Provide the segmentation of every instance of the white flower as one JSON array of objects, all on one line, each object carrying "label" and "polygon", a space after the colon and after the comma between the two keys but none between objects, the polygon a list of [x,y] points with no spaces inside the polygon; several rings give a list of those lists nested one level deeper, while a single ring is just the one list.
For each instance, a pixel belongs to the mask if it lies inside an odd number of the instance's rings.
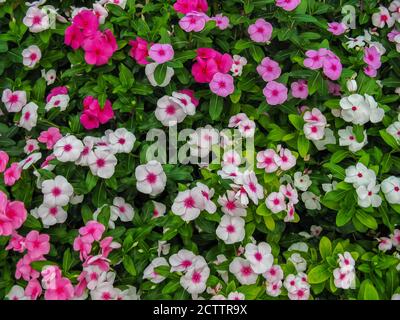
[{"label": "white flower", "polygon": [[108,179],[112,177],[115,171],[115,167],[117,164],[117,160],[115,156],[110,152],[98,150],[94,150],[96,151],[90,153],[88,157],[88,164],[91,171],[94,176],[98,176],[104,179]]},{"label": "white flower", "polygon": [[333,271],[334,279],[334,283],[337,288],[348,289],[350,288],[355,280],[355,273],[352,271],[347,271],[341,269],[341,268],[337,268]]},{"label": "white flower", "polygon": [[105,133],[108,141],[110,145],[111,151],[114,153],[130,153],[132,150],[134,146],[136,139],[135,135],[124,128],[119,128],[114,131],[108,129]]},{"label": "white flower", "polygon": [[285,148],[280,148],[282,147],[278,146],[279,154],[275,155],[274,160],[277,165],[283,170],[285,171],[289,170],[296,165],[296,159],[293,155],[290,150]]},{"label": "white flower", "polygon": [[279,189],[279,192],[283,194],[292,204],[297,204],[299,200],[298,199],[298,194],[297,190],[292,187],[291,184],[287,184],[285,187],[285,185],[281,185]]},{"label": "white flower", "polygon": [[23,107],[21,117],[19,121],[18,126],[19,126],[29,131],[31,131],[33,127],[35,127],[37,123],[38,114],[37,113],[38,107],[35,103],[31,102],[30,102]]},{"label": "white flower", "polygon": [[30,300],[30,297],[25,296],[25,289],[22,287],[18,285],[14,285],[5,297],[9,300]]},{"label": "white flower", "polygon": [[106,281],[97,285],[95,289],[90,291],[90,295],[92,300],[115,300],[117,296],[117,290],[112,286],[114,285],[110,282]]},{"label": "white flower", "polygon": [[270,283],[274,283],[278,282],[282,280],[284,276],[282,268],[278,265],[272,265],[264,274],[263,272],[263,277]]},{"label": "white flower", "polygon": [[320,126],[313,124],[305,123],[303,127],[303,129],[305,136],[308,140],[317,141],[322,140],[325,134],[325,126]]},{"label": "white flower", "polygon": [[394,25],[395,21],[391,15],[390,14],[387,8],[380,6],[379,8],[379,12],[374,13],[372,16],[372,24],[377,27],[379,28],[383,28],[385,25],[385,23],[388,27],[392,27]]},{"label": "white flower", "polygon": [[147,164],[143,165],[139,165],[135,170],[135,176],[137,180],[136,185],[137,190],[143,193],[148,194],[152,196],[156,196],[164,191],[167,179],[166,175],[164,172],[163,168],[159,162],[155,160],[150,160]]},{"label": "white flower", "polygon": [[240,172],[239,168],[233,165],[227,165],[229,166],[224,166],[223,165],[222,170],[218,170],[217,173],[223,179],[228,179],[233,180],[233,182],[237,184],[241,184],[242,178],[242,172]]},{"label": "white flower", "polygon": [[229,272],[230,272],[235,275],[237,279],[242,285],[246,285],[255,284],[257,280],[258,276],[253,270],[249,261],[239,257],[235,257],[229,266]]},{"label": "white flower", "polygon": [[272,213],[278,213],[282,211],[286,210],[285,195],[280,192],[271,192],[267,197],[265,201],[267,208],[271,210]]},{"label": "white flower", "polygon": [[113,205],[110,208],[112,216],[113,214],[115,217],[119,217],[122,222],[128,222],[132,221],[134,214],[134,210],[132,206],[130,204],[126,203],[124,199],[120,197],[115,197],[113,201]]},{"label": "white flower", "polygon": [[400,121],[397,121],[393,123],[388,127],[387,126],[386,131],[398,142],[396,143],[400,143]]},{"label": "white flower", "polygon": [[20,112],[27,102],[26,92],[24,91],[15,91],[13,92],[9,89],[5,89],[2,94],[2,101],[4,104],[8,112],[12,113],[16,112],[14,113]]},{"label": "white flower", "polygon": [[170,82],[174,74],[174,69],[170,67],[167,67],[166,75],[164,81],[163,80],[162,84],[158,84],[155,79],[154,73],[156,68],[158,64],[156,63],[150,63],[146,65],[145,69],[145,73],[148,79],[152,86],[157,87],[155,86],[163,87],[167,86]]},{"label": "white flower", "polygon": [[210,270],[208,266],[201,261],[195,259],[192,268],[189,269],[185,275],[180,278],[180,283],[183,288],[191,294],[198,294],[204,292],[206,289],[206,283],[208,278],[210,274]]},{"label": "white flower", "polygon": [[366,130],[363,131],[364,138],[362,142],[358,142],[353,132],[353,127],[349,126],[348,126],[344,129],[338,130],[339,138],[339,145],[342,146],[349,146],[349,150],[352,152],[356,152],[362,149],[367,143],[367,137]]},{"label": "white flower", "polygon": [[249,197],[256,205],[258,204],[258,200],[263,198],[264,197],[264,193],[263,188],[258,182],[257,178],[254,172],[252,171],[248,171],[246,170],[243,175],[242,180],[243,187]]},{"label": "white flower", "polygon": [[304,272],[307,268],[307,261],[298,253],[294,253],[289,257],[288,261],[292,262],[295,267],[297,272]]},{"label": "white flower", "polygon": [[387,201],[391,204],[400,204],[400,178],[393,176],[390,177],[382,181],[381,185],[381,189],[384,194]]},{"label": "white flower", "polygon": [[237,242],[241,242],[244,238],[245,234],[244,226],[245,222],[242,218],[238,217],[233,217],[229,215],[225,214],[222,218],[216,230],[216,234],[218,238],[222,239],[226,244],[232,244]]},{"label": "white flower", "polygon": [[239,166],[240,165],[242,161],[240,156],[238,152],[234,150],[228,150],[224,152],[222,159],[221,165],[222,167],[231,165],[235,166]]},{"label": "white flower", "polygon": [[191,221],[195,219],[199,216],[205,205],[204,202],[204,198],[202,193],[195,189],[187,190],[179,192],[171,208],[172,212],[176,215],[180,216],[185,222]]},{"label": "white flower", "polygon": [[183,105],[179,99],[165,95],[157,101],[157,107],[155,111],[155,117],[165,126],[173,126],[177,124],[182,122],[186,116]]},{"label": "white flower", "polygon": [[104,24],[106,19],[108,16],[108,11],[99,3],[94,3],[93,6],[93,12],[95,13],[99,20],[99,24]]},{"label": "white flower", "polygon": [[242,293],[235,291],[229,293],[227,299],[225,300],[245,300],[245,295]]},{"label": "white flower", "polygon": [[213,145],[219,144],[219,135],[217,130],[208,125],[198,129],[193,133],[189,135],[189,139],[188,144],[190,147],[190,152],[193,157],[198,157],[202,158],[207,157],[211,150]]},{"label": "white flower", "polygon": [[368,103],[362,95],[356,94],[352,94],[351,96],[345,97],[340,100],[340,105],[342,109],[341,116],[345,121],[355,123],[353,124],[358,124],[362,125],[366,123],[370,120],[370,108]]},{"label": "white flower", "polygon": [[28,66],[26,67],[32,68],[39,62],[42,56],[42,55],[41,51],[39,47],[35,45],[32,45],[25,49],[22,51],[23,62],[23,65]]},{"label": "white flower", "polygon": [[24,148],[24,152],[27,154],[29,154],[36,150],[40,149],[38,143],[39,142],[35,139],[28,139]]},{"label": "white flower", "polygon": [[215,204],[211,199],[213,196],[215,191],[207,186],[199,182],[197,182],[195,187],[192,190],[192,192],[197,193],[197,192],[203,196],[204,204],[202,208],[204,207],[204,210],[211,214],[215,213],[217,208]]},{"label": "white flower", "polygon": [[380,185],[376,185],[373,183],[371,183],[366,186],[365,185],[359,186],[356,190],[358,197],[358,205],[365,208],[370,206],[374,207],[378,207],[381,205],[382,201],[381,197],[379,195]]},{"label": "white flower", "polygon": [[271,253],[271,248],[269,244],[265,242],[261,242],[257,245],[250,243],[248,243],[245,248],[245,253],[244,255],[251,265],[251,267],[255,273],[260,274],[265,273],[273,264],[274,259]]},{"label": "white flower", "polygon": [[356,188],[363,185],[367,185],[371,183],[375,184],[376,178],[375,172],[372,170],[368,169],[365,165],[360,162],[355,166],[351,166],[346,169],[345,174],[346,172],[346,177],[344,181],[348,183],[352,183],[355,188]]},{"label": "white flower", "polygon": [[338,254],[338,259],[340,268],[345,271],[354,271],[355,261],[352,256],[349,252],[344,252],[344,254]]},{"label": "white flower", "polygon": [[42,154],[40,152],[36,152],[31,154],[25,159],[19,162],[18,165],[24,170],[28,169],[31,165],[35,163],[42,158]]},{"label": "white flower", "polygon": [[45,110],[48,111],[54,108],[59,108],[59,109],[61,112],[65,110],[68,106],[70,99],[69,95],[67,94],[58,94],[60,95],[52,96],[51,98],[47,103],[45,107]]},{"label": "white flower", "polygon": [[230,71],[232,72],[233,76],[239,76],[242,74],[243,68],[247,63],[247,59],[238,55],[234,55],[233,57],[233,61],[232,66]]},{"label": "white flower", "polygon": [[372,123],[376,123],[381,122],[384,116],[385,111],[381,108],[379,108],[377,103],[373,97],[367,94],[365,94],[365,98],[368,105],[369,105],[370,111],[370,120]]},{"label": "white flower", "polygon": [[42,76],[46,81],[48,86],[54,83],[56,79],[57,74],[55,69],[50,69],[50,70],[46,72],[45,69],[42,69],[41,72]]},{"label": "white flower", "polygon": [[147,279],[156,284],[161,283],[165,278],[165,277],[158,274],[155,270],[156,267],[163,266],[168,266],[168,264],[167,260],[163,257],[160,257],[156,258],[147,266],[143,272],[143,279]]},{"label": "white flower", "polygon": [[185,272],[192,267],[194,260],[196,256],[193,252],[185,249],[180,249],[177,253],[170,256],[169,261],[169,262],[171,266],[171,272]]},{"label": "white flower", "polygon": [[325,135],[323,139],[317,141],[313,140],[313,142],[317,150],[321,151],[326,149],[326,145],[332,144],[336,144],[336,138],[332,130],[328,128],[325,128]]},{"label": "white flower", "polygon": [[60,162],[64,162],[75,161],[79,158],[84,148],[83,143],[73,135],[70,135],[63,137],[54,145],[53,152],[55,156]]},{"label": "white flower", "polygon": [[194,105],[190,96],[186,94],[177,92],[173,92],[172,95],[172,97],[179,100],[180,104],[182,107],[184,112],[188,115],[194,115],[196,110],[196,106]]},{"label": "white flower", "polygon": [[256,125],[254,121],[247,119],[245,119],[241,121],[238,126],[239,131],[242,137],[249,138],[254,136],[255,132]]},{"label": "white flower", "polygon": [[166,211],[166,206],[162,203],[154,201],[152,201],[153,205],[154,205],[153,214],[153,218],[155,218],[160,217],[164,215]]},{"label": "white flower", "polygon": [[117,288],[116,289],[118,293],[117,300],[140,300],[140,295],[137,290],[136,287],[128,285],[128,289],[124,290],[123,291]]},{"label": "white flower", "polygon": [[26,13],[25,17],[23,18],[23,22],[25,26],[29,27],[30,32],[37,33],[46,30],[50,28],[49,17],[45,11],[34,6],[31,6]]},{"label": "white flower", "polygon": [[346,84],[348,91],[354,93],[352,92],[356,92],[358,88],[356,80],[352,79],[351,79],[347,81]]},{"label": "white flower", "polygon": [[294,175],[294,186],[298,189],[302,191],[307,191],[310,186],[311,186],[312,182],[309,175],[308,174],[304,174],[304,175],[300,172],[296,172]]},{"label": "white flower", "polygon": [[306,208],[310,210],[321,210],[321,205],[319,199],[314,193],[310,192],[307,191],[307,192],[302,193],[301,197],[303,202],[304,202]]},{"label": "white flower", "polygon": [[59,223],[64,223],[66,220],[68,216],[67,212],[60,206],[49,206],[45,204],[43,204],[39,206],[38,211],[38,216],[42,219],[43,225],[47,226],[51,226],[56,224]]},{"label": "white flower", "polygon": [[42,182],[42,192],[44,196],[43,203],[44,204],[50,207],[59,206],[64,206],[68,204],[70,199],[73,194],[73,188],[71,184],[62,176],[58,175],[54,179],[46,180]]},{"label": "white flower", "polygon": [[225,195],[218,197],[218,202],[221,206],[221,211],[226,214],[239,217],[242,216],[246,216],[246,206],[241,203],[235,196],[235,192],[231,190],[228,190]]},{"label": "white flower", "polygon": [[267,282],[266,291],[266,292],[269,296],[276,297],[280,295],[281,293],[282,281],[277,281],[279,282],[272,282],[274,283]]},{"label": "white flower", "polygon": [[123,9],[125,9],[127,1],[128,0],[100,0],[99,4],[105,5],[111,3],[109,4],[114,4],[119,6]]},{"label": "white flower", "polygon": [[390,238],[384,237],[382,237],[377,239],[379,242],[378,249],[384,252],[385,252],[392,249],[393,245],[393,244]]}]

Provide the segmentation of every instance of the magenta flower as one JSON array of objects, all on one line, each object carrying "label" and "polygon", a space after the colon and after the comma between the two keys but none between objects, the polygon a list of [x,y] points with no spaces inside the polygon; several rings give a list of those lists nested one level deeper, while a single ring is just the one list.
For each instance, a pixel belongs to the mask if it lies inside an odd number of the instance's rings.
[{"label": "magenta flower", "polygon": [[250,35],[251,40],[258,43],[265,43],[269,41],[270,41],[272,34],[273,28],[271,24],[263,19],[257,19],[255,23],[249,26],[248,31]]},{"label": "magenta flower", "polygon": [[301,2],[301,0],[276,0],[276,6],[280,7],[286,11],[291,11],[295,9]]},{"label": "magenta flower", "polygon": [[52,97],[59,95],[68,95],[68,88],[64,86],[61,86],[53,88],[47,96],[46,98],[46,102],[48,102],[50,101]]},{"label": "magenta flower", "polygon": [[104,124],[114,117],[114,113],[113,111],[111,102],[107,99],[105,104],[103,108],[100,107],[98,100],[91,96],[89,96],[84,99],[83,103],[84,109],[82,114],[80,118],[80,121],[84,128],[90,130],[90,129],[99,128],[100,124]]},{"label": "magenta flower", "polygon": [[219,96],[225,97],[233,93],[234,92],[234,88],[233,77],[230,75],[217,72],[213,77],[212,80],[209,85],[212,92]]},{"label": "magenta flower", "polygon": [[62,138],[62,134],[61,134],[59,129],[54,127],[50,127],[47,131],[42,131],[38,139],[39,142],[46,143],[46,145],[47,149],[51,150],[58,140]]},{"label": "magenta flower", "polygon": [[273,81],[269,81],[263,90],[263,93],[266,98],[267,103],[270,105],[278,105],[284,103],[287,99],[288,90],[286,86],[280,83]]},{"label": "magenta flower", "polygon": [[260,65],[256,69],[258,73],[263,79],[264,81],[269,82],[267,81],[272,81],[280,77],[281,73],[281,69],[278,63],[268,57],[267,57],[262,60]]},{"label": "magenta flower", "polygon": [[73,18],[72,22],[74,27],[78,28],[82,33],[85,36],[89,36],[96,32],[97,31],[99,26],[99,22],[97,17],[93,11],[89,10],[82,10]]},{"label": "magenta flower", "polygon": [[206,12],[208,9],[208,5],[206,0],[177,0],[173,7],[175,11],[183,14],[187,14],[194,11],[201,12]]},{"label": "magenta flower", "polygon": [[73,25],[70,26],[65,29],[65,35],[64,42],[65,44],[70,46],[71,47],[75,50],[79,49],[81,47],[85,37],[81,30],[77,27]]},{"label": "magenta flower", "polygon": [[7,152],[0,150],[0,173],[4,172],[8,163],[9,159],[9,157],[7,153]]},{"label": "magenta flower", "polygon": [[145,40],[139,37],[136,38],[136,39],[129,42],[129,43],[132,47],[129,53],[130,56],[134,59],[135,59],[138,64],[145,65],[149,63],[149,62],[146,58],[149,56],[148,51],[148,42]]},{"label": "magenta flower", "polygon": [[116,42],[114,37],[111,32],[106,32],[102,33],[97,31],[93,36],[85,39],[82,46],[85,51],[85,61],[89,64],[97,66],[107,64],[109,60],[112,56],[116,49]]},{"label": "magenta flower", "polygon": [[377,69],[374,69],[372,66],[368,65],[366,66],[365,66],[363,70],[366,75],[372,78],[375,78],[377,75]]},{"label": "magenta flower", "polygon": [[379,69],[381,66],[381,56],[379,52],[375,46],[370,46],[372,47],[366,48],[364,50],[364,56],[363,58],[364,62],[374,69]]},{"label": "magenta flower", "polygon": [[160,64],[164,63],[173,59],[174,55],[174,51],[173,47],[169,44],[154,44],[150,47],[149,54],[150,58],[152,58],[156,63]]},{"label": "magenta flower", "polygon": [[338,36],[341,35],[346,32],[347,28],[347,27],[343,22],[337,23],[339,22],[331,22],[333,23],[328,23],[328,28],[327,30],[333,34]]}]

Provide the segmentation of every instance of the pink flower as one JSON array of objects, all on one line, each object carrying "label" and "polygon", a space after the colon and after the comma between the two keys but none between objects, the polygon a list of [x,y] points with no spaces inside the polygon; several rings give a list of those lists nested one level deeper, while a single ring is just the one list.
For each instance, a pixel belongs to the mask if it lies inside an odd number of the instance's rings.
[{"label": "pink flower", "polygon": [[79,233],[84,239],[84,241],[91,243],[95,241],[99,241],[100,240],[105,229],[104,225],[96,221],[92,220],[88,222],[87,223],[87,224],[79,229]]},{"label": "pink flower", "polygon": [[84,128],[88,130],[98,128],[100,124],[104,124],[114,117],[114,113],[113,111],[111,102],[107,99],[103,108],[100,107],[98,100],[91,96],[87,96],[83,101],[84,109],[82,114],[80,118],[80,121]]},{"label": "pink flower", "polygon": [[9,157],[7,153],[7,152],[0,150],[0,173],[4,172],[8,163],[9,159]]},{"label": "pink flower", "polygon": [[28,233],[25,240],[25,246],[31,259],[35,260],[49,253],[50,249],[50,245],[49,241],[50,239],[49,235],[45,234],[41,234],[40,235],[38,231],[33,230]]},{"label": "pink flower", "polygon": [[221,30],[225,30],[229,25],[229,18],[220,14],[218,14],[214,17],[210,19],[213,20],[216,22],[216,26]]},{"label": "pink flower", "polygon": [[192,74],[196,82],[201,83],[209,83],[212,79],[214,75],[218,72],[218,67],[214,59],[198,59],[196,63],[192,66]]},{"label": "pink flower", "polygon": [[340,76],[342,71],[342,65],[338,57],[332,57],[328,56],[324,58],[323,67],[323,71],[325,75],[326,76],[331,80],[335,80],[339,79]]},{"label": "pink flower", "polygon": [[54,97],[60,95],[68,95],[68,88],[64,86],[61,86],[53,88],[47,96],[46,98],[46,102],[49,102],[53,96]]},{"label": "pink flower", "polygon": [[120,243],[114,242],[112,237],[105,237],[100,243],[101,253],[103,257],[107,258],[110,253],[115,249],[117,249],[121,247]]},{"label": "pink flower", "polygon": [[295,9],[301,2],[301,0],[276,0],[276,6],[280,7],[286,11],[291,11]]},{"label": "pink flower", "polygon": [[276,153],[273,149],[266,149],[268,150],[261,151],[257,153],[257,158],[256,156],[257,162],[257,168],[264,168],[266,173],[270,173],[275,172],[278,168],[278,166],[275,161]]},{"label": "pink flower", "polygon": [[97,32],[90,37],[86,38],[82,46],[85,51],[85,61],[89,64],[97,66],[107,64],[109,60],[112,56],[116,49],[116,42],[114,37],[111,32],[107,32],[101,33],[102,32]]},{"label": "pink flower", "polygon": [[312,50],[308,50],[305,54],[307,58],[305,59],[303,63],[305,67],[306,67],[313,70],[321,68],[323,66],[323,62],[324,58],[321,52],[319,51]]},{"label": "pink flower", "polygon": [[189,13],[193,11],[202,12],[206,12],[208,9],[208,5],[206,0],[177,0],[173,7],[175,11],[180,13],[185,14]]},{"label": "pink flower", "polygon": [[[189,89],[183,89],[178,92],[184,94],[190,97],[191,98],[191,102],[196,108],[199,104],[199,100],[195,98],[194,91]],[[185,103],[184,103],[181,98],[181,102],[185,105]]]},{"label": "pink flower", "polygon": [[296,98],[302,99],[306,99],[308,95],[308,86],[306,81],[304,80],[299,80],[298,82],[294,82],[291,84],[291,88],[292,96]]},{"label": "pink flower", "polygon": [[47,289],[53,286],[54,287],[55,280],[61,278],[62,273],[59,267],[54,265],[47,265],[42,268],[41,272],[42,280],[42,285],[44,289]]},{"label": "pink flower", "polygon": [[366,75],[372,78],[375,78],[377,75],[377,69],[375,69],[369,65],[365,66],[363,70]]},{"label": "pink flower", "polygon": [[90,237],[89,240],[91,241],[87,242],[87,239],[89,238],[84,238],[79,236],[77,237],[76,237],[73,244],[73,248],[75,251],[79,251],[80,255],[80,258],[82,261],[86,259],[89,255],[91,251],[92,247],[91,242],[92,244]]},{"label": "pink flower", "polygon": [[[30,263],[34,261],[28,254],[26,254],[17,262],[16,266],[15,277],[16,279],[20,279],[22,277],[25,281],[29,281],[31,279],[36,279],[39,277],[40,273],[32,268]],[[36,261],[40,261],[45,259],[44,258],[40,258],[35,260]]]},{"label": "pink flower", "polygon": [[213,77],[211,82],[210,83],[210,88],[212,92],[219,96],[225,97],[233,93],[234,91],[234,87],[233,78],[231,75],[227,74],[219,73],[218,71]]},{"label": "pink flower", "polygon": [[9,244],[7,245],[6,250],[11,250],[11,249],[17,252],[23,253],[25,250],[25,238],[17,233],[15,232],[13,232],[13,233],[10,240],[9,239]]},{"label": "pink flower", "polygon": [[38,280],[36,279],[31,279],[25,289],[25,296],[29,297],[32,300],[37,300],[37,299],[42,293],[42,288]]},{"label": "pink flower", "polygon": [[61,134],[59,129],[54,127],[50,127],[47,131],[42,131],[38,139],[39,142],[46,143],[46,145],[47,149],[51,150],[58,140],[62,138],[62,134]]},{"label": "pink flower", "polygon": [[200,13],[194,12],[190,12],[179,20],[179,25],[185,32],[189,32],[193,31],[195,32],[199,32],[203,30],[208,19],[207,15]]},{"label": "pink flower", "polygon": [[16,91],[12,92],[10,89],[5,89],[2,94],[2,101],[6,107],[7,111],[10,112],[20,112],[22,108],[26,105],[27,101],[26,92],[24,91]]},{"label": "pink flower", "polygon": [[67,27],[65,31],[64,44],[68,45],[74,49],[75,50],[79,49],[81,47],[85,37],[82,32],[79,28],[73,25],[72,25],[68,27]]},{"label": "pink flower", "polygon": [[136,38],[136,39],[129,42],[129,43],[132,47],[129,54],[133,59],[135,59],[138,64],[145,65],[149,63],[146,58],[149,56],[148,51],[148,42],[145,40],[139,37]]},{"label": "pink flower", "polygon": [[364,50],[364,56],[363,58],[364,62],[374,69],[379,69],[381,66],[381,56],[379,52],[375,46],[370,46],[372,47],[366,48]]},{"label": "pink flower", "polygon": [[69,300],[73,298],[74,294],[74,288],[71,283],[69,279],[65,278],[59,278],[55,280],[54,287],[48,288],[45,293],[45,300]]},{"label": "pink flower", "polygon": [[266,98],[267,103],[271,105],[278,105],[284,103],[287,99],[288,90],[286,86],[280,83],[273,81],[269,81],[263,90],[263,93]]},{"label": "pink flower", "polygon": [[251,40],[258,43],[265,43],[269,41],[270,41],[272,34],[273,28],[271,24],[263,19],[260,18],[253,24],[249,26],[248,31],[250,35]]},{"label": "pink flower", "polygon": [[5,185],[10,186],[14,185],[16,181],[17,181],[20,179],[22,171],[22,169],[19,165],[19,164],[15,162],[11,164],[11,165],[4,173],[4,181]]},{"label": "pink flower", "polygon": [[342,22],[341,23],[335,22],[331,22],[333,23],[328,23],[328,28],[327,30],[333,34],[338,36],[342,34],[347,30],[347,26]]},{"label": "pink flower", "polygon": [[172,60],[174,56],[174,51],[173,47],[169,44],[154,44],[150,47],[149,54],[150,58],[152,58],[156,63],[161,64]]},{"label": "pink flower", "polygon": [[25,221],[27,217],[27,212],[25,208],[24,203],[20,201],[8,201],[6,195],[0,190],[0,235],[4,235],[7,236],[12,234],[14,230],[20,228]]},{"label": "pink flower", "polygon": [[99,22],[97,17],[93,11],[89,10],[82,10],[73,18],[72,25],[80,30],[84,36],[89,36],[96,32],[98,30],[99,26]]},{"label": "pink flower", "polygon": [[272,81],[280,77],[281,73],[281,69],[278,63],[268,57],[267,57],[262,60],[260,65],[256,69],[258,73],[263,79],[264,81],[269,82],[267,81]]}]

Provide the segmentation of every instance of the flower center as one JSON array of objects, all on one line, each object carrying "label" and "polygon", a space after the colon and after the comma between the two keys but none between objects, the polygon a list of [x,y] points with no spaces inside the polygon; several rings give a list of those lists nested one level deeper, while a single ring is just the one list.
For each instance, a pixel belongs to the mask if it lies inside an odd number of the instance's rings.
[{"label": "flower center", "polygon": [[149,173],[146,178],[147,182],[151,184],[154,184],[157,180],[157,175],[153,173]]},{"label": "flower center", "polygon": [[104,159],[100,158],[101,159],[97,159],[96,164],[99,168],[100,168],[104,167],[106,162],[105,161]]},{"label": "flower center", "polygon": [[195,206],[195,199],[194,201],[193,197],[189,197],[185,199],[184,202],[184,206],[187,208],[194,208]]},{"label": "flower center", "polygon": [[232,225],[228,225],[226,229],[228,233],[234,233],[235,231],[235,227]]}]

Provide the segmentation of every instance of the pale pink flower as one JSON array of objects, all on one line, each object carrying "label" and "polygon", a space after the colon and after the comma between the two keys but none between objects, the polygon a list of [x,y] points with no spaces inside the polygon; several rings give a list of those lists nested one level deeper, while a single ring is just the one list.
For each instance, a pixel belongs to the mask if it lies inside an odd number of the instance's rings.
[{"label": "pale pink flower", "polygon": [[291,92],[293,97],[301,99],[306,99],[308,95],[308,88],[307,81],[303,80],[298,80],[300,81],[294,82],[291,85]]},{"label": "pale pink flower", "polygon": [[239,124],[238,128],[241,135],[241,136],[246,138],[253,137],[255,133],[256,125],[254,121],[249,119],[242,120]]},{"label": "pale pink flower", "polygon": [[136,188],[141,192],[146,194],[150,194],[151,196],[155,196],[163,192],[166,184],[167,178],[164,172],[163,168],[159,162],[154,160],[150,160],[147,164],[137,166],[135,170],[135,176],[137,180],[136,184]]},{"label": "pale pink flower", "polygon": [[49,17],[45,11],[45,10],[39,8],[35,6],[31,6],[33,7],[29,7],[28,11],[27,11],[25,16],[22,21],[24,25],[28,27],[30,32],[35,33],[41,32],[50,28],[50,22]]},{"label": "pale pink flower", "polygon": [[2,94],[2,101],[4,104],[8,112],[20,112],[27,102],[26,92],[24,91],[16,91],[12,92],[10,89],[5,89]]},{"label": "pale pink flower", "polygon": [[23,64],[24,65],[30,68],[34,68],[35,66],[40,60],[42,56],[42,55],[41,51],[39,47],[35,45],[30,45],[27,49],[22,50]]},{"label": "pale pink flower", "polygon": [[393,245],[391,239],[386,237],[380,237],[382,238],[378,238],[379,243],[378,248],[380,250],[384,252],[391,250]]},{"label": "pale pink flower", "polygon": [[281,185],[279,189],[279,192],[285,196],[292,204],[297,204],[299,200],[298,199],[298,193],[296,189],[291,186],[293,185],[290,184],[285,185]]},{"label": "pale pink flower", "polygon": [[242,218],[238,217],[233,217],[229,215],[225,214],[222,218],[216,230],[216,235],[227,244],[232,244],[237,242],[241,242],[244,238],[245,234],[244,226],[245,222]]},{"label": "pale pink flower", "polygon": [[261,62],[261,64],[257,66],[256,70],[263,80],[267,82],[275,80],[280,77],[281,73],[281,69],[278,63],[268,57],[265,57]]},{"label": "pale pink flower", "polygon": [[346,24],[342,22],[331,22],[333,23],[328,23],[328,31],[332,33],[332,34],[337,36],[341,35],[346,32],[347,28]]},{"label": "pale pink flower", "polygon": [[284,277],[282,268],[278,265],[273,265],[264,273],[263,274],[264,278],[270,283],[275,283],[281,281],[283,278]]},{"label": "pale pink flower", "polygon": [[204,29],[205,25],[209,18],[204,13],[196,12],[190,12],[185,15],[185,16],[181,18],[179,22],[179,26],[186,32],[192,32],[190,31],[198,32],[202,31]]},{"label": "pale pink flower", "polygon": [[47,131],[42,131],[39,136],[38,141],[42,143],[46,143],[46,145],[47,149],[51,150],[58,141],[59,140],[63,137],[62,136],[59,129],[54,127],[50,127]]},{"label": "pale pink flower", "polygon": [[286,210],[285,196],[281,193],[275,192],[273,192],[269,194],[266,199],[266,204],[267,208],[271,210],[274,213],[278,213],[282,211]]},{"label": "pale pink flower", "polygon": [[270,173],[275,172],[278,168],[278,164],[274,161],[277,156],[276,152],[272,149],[266,149],[266,150],[258,152],[256,157],[257,161],[257,168],[265,169],[265,172]]},{"label": "pale pink flower", "polygon": [[169,261],[169,262],[171,266],[171,272],[175,272],[176,271],[181,272],[185,272],[191,268],[193,264],[194,260],[196,256],[193,252],[185,249],[180,249],[177,253],[170,256]]},{"label": "pale pink flower", "polygon": [[25,239],[25,246],[28,251],[28,253],[29,257],[33,260],[35,260],[49,253],[50,249],[50,245],[49,241],[50,239],[49,235],[45,234],[39,234],[39,232],[35,230],[33,230],[28,233]]},{"label": "pale pink flower", "polygon": [[234,92],[234,87],[233,78],[231,75],[218,72],[216,73],[215,73],[209,85],[212,92],[219,96],[224,97],[226,97]]},{"label": "pale pink flower", "polygon": [[270,105],[279,105],[283,103],[287,100],[288,91],[287,87],[283,84],[273,81],[269,81],[263,90],[263,93],[266,98],[267,103]]},{"label": "pale pink flower", "polygon": [[229,27],[229,18],[227,16],[223,16],[223,14],[217,14],[216,16],[211,18],[212,21],[213,19],[216,23],[216,25],[220,30],[224,30]]},{"label": "pale pink flower", "polygon": [[275,4],[277,5],[275,6],[281,7],[283,10],[288,11],[293,11],[301,2],[301,0],[276,0]]},{"label": "pale pink flower", "polygon": [[265,43],[270,41],[272,34],[273,29],[272,25],[268,22],[267,23],[264,19],[260,18],[255,23],[250,25],[248,29],[248,32],[252,41],[259,43]]},{"label": "pale pink flower", "polygon": [[225,195],[218,197],[218,202],[221,206],[221,211],[226,214],[239,217],[242,216],[246,216],[246,206],[243,205],[235,196],[235,192],[230,190],[228,190]]},{"label": "pale pink flower", "polygon": [[249,261],[239,257],[235,257],[229,266],[229,272],[230,272],[235,275],[240,284],[244,285],[248,285],[255,284],[257,280],[258,276],[253,270]]},{"label": "pale pink flower", "polygon": [[173,47],[169,44],[154,44],[150,47],[149,51],[149,55],[151,59],[153,59],[156,63],[160,64],[164,63],[173,59],[174,55],[174,51]]},{"label": "pale pink flower", "polygon": [[159,258],[156,258],[147,266],[143,272],[143,279],[147,279],[156,284],[161,283],[164,279],[165,281],[165,277],[158,274],[155,270],[156,267],[163,266],[168,266],[168,263],[166,259],[162,257],[157,257]]}]

